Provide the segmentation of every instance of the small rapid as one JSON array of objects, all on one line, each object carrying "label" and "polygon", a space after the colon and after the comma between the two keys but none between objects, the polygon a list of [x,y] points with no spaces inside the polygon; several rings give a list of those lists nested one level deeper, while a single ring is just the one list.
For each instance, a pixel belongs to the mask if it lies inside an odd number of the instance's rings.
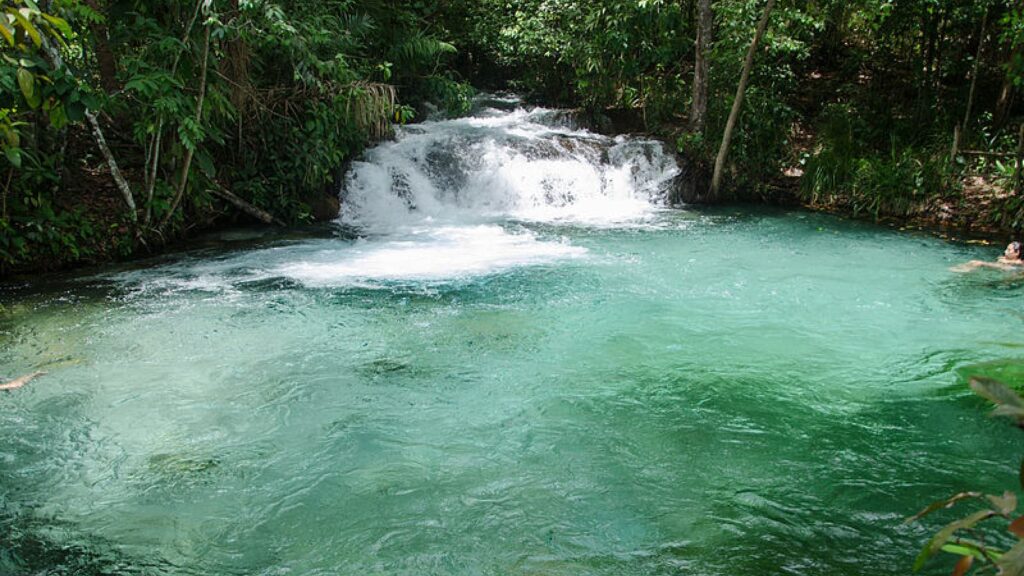
[{"label": "small rapid", "polygon": [[[514,99],[489,99],[470,117],[432,121],[397,129],[396,139],[368,150],[363,159],[353,163],[345,178],[339,222],[355,231],[362,240],[353,251],[321,253],[317,258],[280,267],[281,274],[312,285],[347,284],[358,281],[440,280],[484,275],[513,268],[584,256],[587,252],[556,233],[559,226],[618,227],[648,223],[664,204],[669,188],[679,173],[675,158],[658,141],[624,136],[610,137],[571,127],[561,112],[541,108],[527,109]],[[530,228],[539,224],[556,227],[541,235]]]}]

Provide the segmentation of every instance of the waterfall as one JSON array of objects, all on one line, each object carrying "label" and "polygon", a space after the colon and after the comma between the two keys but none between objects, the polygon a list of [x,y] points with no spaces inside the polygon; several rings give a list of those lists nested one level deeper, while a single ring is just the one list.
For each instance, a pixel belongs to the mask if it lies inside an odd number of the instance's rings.
[{"label": "waterfall", "polygon": [[[586,255],[586,250],[550,233],[551,226],[618,227],[649,221],[665,202],[669,186],[680,171],[673,156],[657,141],[623,136],[609,137],[574,127],[563,112],[541,108],[525,109],[514,98],[490,98],[470,117],[430,121],[398,128],[395,139],[368,150],[360,161],[353,162],[345,178],[339,222],[355,231],[361,239],[343,252],[334,251],[287,266],[281,271],[310,285],[346,284],[356,280],[383,281],[433,281],[469,277]],[[537,224],[548,225],[546,235],[537,231]]]},{"label": "waterfall", "polygon": [[408,226],[430,221],[456,223],[503,220],[607,226],[642,220],[663,203],[669,185],[679,171],[673,156],[665,152],[660,142],[621,136],[613,138],[565,126],[565,115],[553,110],[516,108],[508,112],[487,106],[472,117],[428,122],[398,129],[395,141],[384,143],[368,151],[362,161],[354,162],[345,179],[341,221],[367,234],[390,234]]}]

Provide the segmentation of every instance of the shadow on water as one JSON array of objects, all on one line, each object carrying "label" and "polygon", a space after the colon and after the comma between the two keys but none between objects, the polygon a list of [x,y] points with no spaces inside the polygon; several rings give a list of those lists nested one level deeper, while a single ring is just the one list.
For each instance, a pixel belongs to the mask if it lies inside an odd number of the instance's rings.
[{"label": "shadow on water", "polygon": [[[542,563],[546,573],[567,573],[585,567],[588,573],[672,573],[673,568],[685,567],[697,573],[772,574],[890,574],[904,572],[929,536],[952,517],[930,519],[921,525],[903,526],[902,521],[933,500],[967,489],[999,493],[1015,484],[1020,440],[1004,422],[987,419],[974,399],[939,397],[868,397],[855,401],[823,398],[814,415],[802,391],[820,388],[820,382],[788,377],[729,378],[692,371],[686,376],[657,375],[641,370],[619,375],[631,385],[614,393],[574,399],[559,398],[542,411],[558,413],[561,421],[588,422],[590,442],[576,448],[570,461],[594,468],[590,476],[634,506],[619,512],[643,522],[648,537],[632,545],[635,555],[600,555],[570,564]],[[948,573],[949,568],[931,568],[924,573]],[[669,471],[685,469],[685,480]],[[938,447],[942,457],[926,457]],[[956,426],[957,437],[949,437],[950,426]]]},{"label": "shadow on water", "polygon": [[6,509],[0,509],[0,572],[11,575],[84,576],[146,576],[155,574],[180,573],[176,568],[149,555],[145,558],[133,557],[119,550],[117,544],[81,534],[74,525],[54,519],[41,518],[29,513],[19,513]]}]

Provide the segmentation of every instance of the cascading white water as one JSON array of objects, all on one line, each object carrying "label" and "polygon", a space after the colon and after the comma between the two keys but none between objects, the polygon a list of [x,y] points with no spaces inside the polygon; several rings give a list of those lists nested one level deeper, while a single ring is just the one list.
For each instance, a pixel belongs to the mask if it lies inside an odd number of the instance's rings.
[{"label": "cascading white water", "polygon": [[586,251],[561,240],[538,236],[529,226],[536,223],[584,226],[620,226],[649,220],[664,201],[668,187],[680,171],[672,155],[666,153],[660,142],[621,136],[612,138],[566,126],[563,113],[545,109],[524,110],[512,99],[503,100],[512,110],[484,107],[472,117],[427,122],[399,129],[395,140],[372,148],[346,174],[339,221],[357,231],[363,239],[347,252],[286,266],[283,273],[307,283],[328,285],[356,280],[441,280],[491,273],[514,267],[582,256]]}]

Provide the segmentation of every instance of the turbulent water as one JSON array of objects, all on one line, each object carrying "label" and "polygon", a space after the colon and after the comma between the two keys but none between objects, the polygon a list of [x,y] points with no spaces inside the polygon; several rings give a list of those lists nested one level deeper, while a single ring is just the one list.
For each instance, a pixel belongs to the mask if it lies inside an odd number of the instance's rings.
[{"label": "turbulent water", "polygon": [[1024,280],[1001,273],[954,274],[949,266],[996,251],[817,215],[749,209],[693,212],[662,207],[679,168],[658,142],[601,136],[579,129],[554,110],[526,110],[511,99],[492,101],[471,118],[411,125],[352,165],[342,192],[345,207],[333,234],[274,236],[205,249],[131,268],[0,287],[0,379],[42,368],[50,373],[20,391],[0,394],[0,574],[320,575],[337,574],[708,574],[905,574],[928,534],[951,516],[909,527],[901,521],[930,501],[965,488],[998,491],[1014,487],[1022,432],[985,416],[986,406],[966,393],[966,377],[980,373],[1024,383],[1021,358]]}]

